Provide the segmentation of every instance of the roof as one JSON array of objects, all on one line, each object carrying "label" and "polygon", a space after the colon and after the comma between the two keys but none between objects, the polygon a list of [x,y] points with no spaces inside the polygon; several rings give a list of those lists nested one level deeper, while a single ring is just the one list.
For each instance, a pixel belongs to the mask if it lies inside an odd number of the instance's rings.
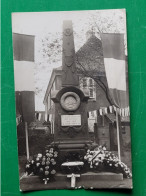
[{"label": "roof", "polygon": [[[130,125],[130,121],[129,117],[121,117],[121,125],[125,126],[123,125],[128,126]],[[112,123],[116,122],[116,115],[113,113],[109,113],[111,114],[106,114],[106,116]]]},{"label": "roof", "polygon": [[104,61],[103,56],[102,45],[101,40],[100,40],[94,35],[92,35],[86,42],[76,53],[76,63],[78,70],[83,70],[82,66],[84,66],[84,70],[85,69],[88,71],[93,71],[95,74],[96,70],[99,75],[101,74],[99,73],[105,74]]},{"label": "roof", "polygon": [[43,102],[45,105],[45,100],[46,102],[48,91],[49,93],[51,89],[56,76],[57,75],[61,75],[62,73],[62,66],[61,66],[57,68],[54,68],[52,71],[52,72],[49,82],[49,83],[46,90]]},{"label": "roof", "polygon": [[113,113],[109,114],[106,114],[107,118],[113,123],[116,121],[116,117],[115,114],[111,114]]}]

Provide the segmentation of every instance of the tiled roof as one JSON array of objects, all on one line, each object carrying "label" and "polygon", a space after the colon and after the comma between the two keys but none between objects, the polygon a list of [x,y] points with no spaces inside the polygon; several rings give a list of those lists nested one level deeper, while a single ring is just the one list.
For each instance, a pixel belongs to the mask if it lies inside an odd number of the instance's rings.
[{"label": "tiled roof", "polygon": [[116,121],[116,117],[115,114],[106,114],[107,118],[113,123]]},{"label": "tiled roof", "polygon": [[87,41],[76,53],[76,63],[78,70],[83,69],[83,68],[88,71],[94,71],[95,74],[96,70],[98,73],[105,73],[105,71],[103,57],[102,45],[101,40],[100,40],[94,35],[92,35]]},{"label": "tiled roof", "polygon": [[[93,72],[94,74],[99,75],[105,75],[105,71],[103,59],[102,45],[101,40],[100,40],[94,35],[92,35],[87,41],[76,53],[76,64],[78,72],[82,71],[84,66],[84,70]],[[54,69],[55,70],[61,71],[62,70],[62,66],[59,67]]]}]

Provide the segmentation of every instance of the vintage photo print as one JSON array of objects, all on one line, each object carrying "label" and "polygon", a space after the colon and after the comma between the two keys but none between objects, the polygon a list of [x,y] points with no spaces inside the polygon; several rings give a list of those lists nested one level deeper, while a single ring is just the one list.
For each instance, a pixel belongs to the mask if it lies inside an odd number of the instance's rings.
[{"label": "vintage photo print", "polygon": [[28,191],[46,189],[76,189],[81,188],[90,189],[113,188],[132,189],[131,147],[130,122],[127,51],[126,18],[126,13],[125,9],[115,9],[111,10],[77,11],[55,12],[38,12],[12,13],[12,20],[13,45],[14,67],[15,86],[16,106],[16,116],[18,147],[20,191]]}]

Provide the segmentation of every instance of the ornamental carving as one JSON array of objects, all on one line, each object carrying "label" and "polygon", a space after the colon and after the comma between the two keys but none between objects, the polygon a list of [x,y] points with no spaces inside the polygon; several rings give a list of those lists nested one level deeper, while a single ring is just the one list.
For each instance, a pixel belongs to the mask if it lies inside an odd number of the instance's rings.
[{"label": "ornamental carving", "polygon": [[64,34],[67,36],[73,35],[72,34],[73,32],[71,28],[67,28],[64,30]]},{"label": "ornamental carving", "polygon": [[61,98],[60,103],[63,109],[67,111],[73,111],[77,110],[80,105],[80,97],[74,92],[67,92],[63,94]]}]

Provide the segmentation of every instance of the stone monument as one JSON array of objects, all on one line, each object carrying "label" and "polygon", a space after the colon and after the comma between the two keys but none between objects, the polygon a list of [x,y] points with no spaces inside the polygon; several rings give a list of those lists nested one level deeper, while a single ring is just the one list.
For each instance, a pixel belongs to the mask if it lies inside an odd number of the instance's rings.
[{"label": "stone monument", "polygon": [[88,134],[87,113],[87,106],[89,95],[88,91],[83,91],[79,89],[79,76],[77,75],[77,71],[75,59],[75,52],[73,32],[72,21],[64,21],[63,26],[63,40],[62,65],[63,69],[62,80],[62,90],[52,92],[52,96],[51,99],[53,100],[55,107],[55,111],[54,134],[54,140],[53,144],[57,146],[61,151],[68,151],[66,152],[75,151],[85,151],[88,146],[91,142],[90,142]]}]

